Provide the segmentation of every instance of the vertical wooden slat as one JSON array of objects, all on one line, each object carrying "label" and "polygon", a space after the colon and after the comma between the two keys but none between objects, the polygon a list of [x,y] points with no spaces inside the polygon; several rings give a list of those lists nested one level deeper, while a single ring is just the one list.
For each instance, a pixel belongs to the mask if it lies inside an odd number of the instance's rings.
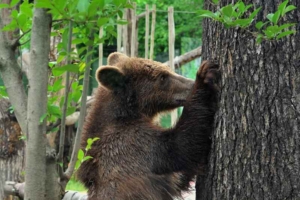
[{"label": "vertical wooden slat", "polygon": [[[175,52],[174,54],[175,48],[175,33],[174,16],[174,10],[172,6],[168,8],[168,19],[169,43],[169,65],[174,72],[175,69],[174,62]],[[173,126],[177,121],[178,116],[177,111],[177,109],[175,109],[175,110],[171,112],[171,125]]]},{"label": "vertical wooden slat", "polygon": [[144,9],[146,9],[145,22],[146,29],[145,32],[145,59],[148,59],[149,49],[149,8],[148,4],[146,4],[146,8]]},{"label": "vertical wooden slat", "polygon": [[154,53],[154,47],[155,31],[156,15],[156,5],[153,5],[152,8],[152,17],[151,32],[151,36],[150,51],[150,59],[152,59],[153,61]]},{"label": "vertical wooden slat", "polygon": [[132,14],[132,18],[131,22],[132,21],[131,42],[131,57],[134,57],[135,55],[136,37],[135,39],[136,35],[135,37],[136,33],[135,35],[136,31],[136,3],[133,4]]},{"label": "vertical wooden slat", "polygon": [[[122,25],[118,24],[117,25],[117,51],[120,52],[121,52],[121,48],[122,38]],[[118,17],[118,21],[120,19],[119,15]]]},{"label": "vertical wooden slat", "polygon": [[[123,42],[122,40],[123,44],[123,53],[127,55],[128,54],[127,50],[128,34],[128,25],[123,25],[123,29],[122,33],[123,37]],[[127,16],[127,14],[128,10],[126,9],[124,10],[123,19],[127,21],[128,21]]]},{"label": "vertical wooden slat", "polygon": [[[99,46],[99,66],[102,66],[103,64],[103,43],[100,43]],[[99,38],[102,38],[103,36],[103,28],[102,25],[99,31]]]}]

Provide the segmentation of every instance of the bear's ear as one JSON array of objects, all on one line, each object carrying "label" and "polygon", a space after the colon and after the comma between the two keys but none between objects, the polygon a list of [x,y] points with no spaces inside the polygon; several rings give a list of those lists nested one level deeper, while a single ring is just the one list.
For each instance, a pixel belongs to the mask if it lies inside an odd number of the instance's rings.
[{"label": "bear's ear", "polygon": [[125,75],[119,68],[112,66],[103,66],[99,68],[98,69],[96,72],[96,78],[99,83],[105,87],[111,90],[121,89],[125,87]]},{"label": "bear's ear", "polygon": [[117,52],[113,52],[115,53],[111,53],[109,56],[107,61],[108,65],[114,66],[118,63],[124,61],[129,58],[127,55]]}]

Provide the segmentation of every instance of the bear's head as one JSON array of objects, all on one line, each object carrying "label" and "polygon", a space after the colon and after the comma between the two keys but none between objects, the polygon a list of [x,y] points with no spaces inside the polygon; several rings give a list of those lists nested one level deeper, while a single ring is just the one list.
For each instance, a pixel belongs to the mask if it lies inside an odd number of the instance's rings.
[{"label": "bear's head", "polygon": [[108,65],[99,67],[96,73],[96,78],[100,85],[100,89],[108,90],[111,95],[113,95],[113,100],[117,101],[136,113],[137,112],[147,116],[152,117],[161,112],[168,111],[183,105],[191,91],[194,81],[186,78],[175,73],[167,66],[161,63],[141,58],[132,58],[120,53],[112,53],[108,58]]}]

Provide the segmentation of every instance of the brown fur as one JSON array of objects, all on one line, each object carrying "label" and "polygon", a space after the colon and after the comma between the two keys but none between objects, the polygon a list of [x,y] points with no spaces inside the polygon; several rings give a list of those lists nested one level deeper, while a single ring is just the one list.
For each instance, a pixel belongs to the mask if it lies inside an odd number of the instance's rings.
[{"label": "brown fur", "polygon": [[[177,75],[168,68],[160,63],[138,58],[129,58],[121,54],[115,53],[109,56],[109,66],[100,67],[96,73],[96,77],[100,83],[91,111],[87,117],[82,139],[82,148],[84,149],[88,138],[100,137],[100,140],[96,141],[88,152],[93,159],[83,162],[78,172],[78,177],[89,190],[89,200],[105,200],[109,199],[118,200],[157,200],[161,199],[166,200],[181,196],[181,190],[186,188],[186,184],[196,172],[198,165],[206,162],[210,142],[209,140],[215,108],[215,89],[209,85],[215,78],[214,73],[207,73],[206,71],[216,66],[208,64],[204,72],[199,72],[197,83],[193,87],[193,82]],[[188,97],[183,115],[174,129],[165,130],[153,124],[153,119],[158,113],[181,106]],[[206,73],[212,75],[205,84]],[[203,103],[197,103],[201,98],[205,98]],[[186,116],[187,111],[191,116]]]}]

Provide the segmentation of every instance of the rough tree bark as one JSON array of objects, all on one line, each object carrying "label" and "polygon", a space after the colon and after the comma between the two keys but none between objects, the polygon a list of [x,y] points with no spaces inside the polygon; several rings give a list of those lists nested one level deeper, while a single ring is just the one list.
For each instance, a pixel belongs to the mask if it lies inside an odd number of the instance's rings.
[{"label": "rough tree bark", "polygon": [[4,185],[5,181],[9,180],[17,182],[24,180],[24,174],[21,173],[24,172],[24,144],[23,140],[18,139],[21,135],[21,128],[16,120],[15,116],[11,115],[9,111],[10,103],[5,99],[0,99],[0,200],[6,200],[11,199],[4,194]]},{"label": "rough tree bark", "polygon": [[[290,0],[289,3],[298,7],[284,19],[288,21],[297,23],[296,28],[298,33],[294,36],[276,41],[266,41],[259,45],[255,44],[255,38],[247,32],[237,28],[225,29],[221,24],[205,19],[203,26],[203,59],[215,60],[221,65],[222,75],[222,81],[220,99],[220,107],[216,117],[215,130],[212,136],[212,146],[208,174],[205,180],[197,183],[197,199],[259,199],[279,200],[284,199],[300,199],[300,47],[300,0]],[[263,6],[257,20],[265,19],[267,13],[274,13],[281,0],[272,0],[256,1],[245,0],[247,4],[253,3],[255,7]],[[232,2],[228,0],[220,0],[222,7]],[[206,9],[212,10],[211,4],[206,0]]]}]

